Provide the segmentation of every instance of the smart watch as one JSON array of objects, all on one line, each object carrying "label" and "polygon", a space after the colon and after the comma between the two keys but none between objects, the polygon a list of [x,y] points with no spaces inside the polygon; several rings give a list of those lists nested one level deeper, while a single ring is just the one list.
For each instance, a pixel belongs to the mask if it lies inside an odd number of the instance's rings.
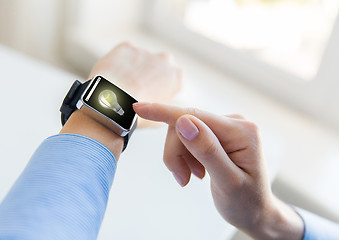
[{"label": "smart watch", "polygon": [[132,105],[138,101],[114,84],[101,76],[96,76],[89,80],[83,83],[77,80],[74,82],[63,101],[61,108],[60,107],[62,125],[64,125],[73,112],[77,109],[83,109],[85,113],[114,132],[118,135],[124,138],[124,143],[123,152],[125,149],[130,137],[135,129],[137,124],[137,116],[133,109]]}]

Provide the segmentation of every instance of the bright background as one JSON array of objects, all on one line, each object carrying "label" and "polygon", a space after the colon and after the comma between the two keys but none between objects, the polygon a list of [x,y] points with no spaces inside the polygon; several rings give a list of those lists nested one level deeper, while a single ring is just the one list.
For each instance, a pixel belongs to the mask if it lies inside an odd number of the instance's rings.
[{"label": "bright background", "polygon": [[[222,114],[233,113],[241,113],[258,124],[262,130],[265,152],[270,167],[274,192],[284,200],[335,220],[339,220],[339,193],[336,189],[339,182],[339,134],[338,88],[339,36],[338,0],[300,0],[296,1],[270,0],[120,0],[108,0],[0,0],[0,44],[30,56],[27,61],[39,61],[78,76],[85,79],[95,61],[120,41],[127,40],[155,52],[168,51],[174,55],[179,65],[184,68],[186,79],[184,90],[176,100],[176,105],[193,106]],[[239,233],[234,239],[245,239]],[[0,54],[5,54],[8,50],[2,50]],[[74,79],[67,79],[70,85]],[[1,160],[3,168],[7,164]],[[143,234],[140,239],[149,237]],[[207,218],[207,213],[200,216]]]}]

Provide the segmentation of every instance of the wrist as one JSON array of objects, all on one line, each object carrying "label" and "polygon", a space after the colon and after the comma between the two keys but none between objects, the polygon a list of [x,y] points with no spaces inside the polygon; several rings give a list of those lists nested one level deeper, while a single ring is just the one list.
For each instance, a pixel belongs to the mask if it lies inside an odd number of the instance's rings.
[{"label": "wrist", "polygon": [[263,210],[260,218],[253,228],[247,231],[246,232],[250,235],[256,239],[272,239],[277,240],[281,239],[300,240],[302,239],[304,232],[304,224],[300,216],[289,206],[274,196],[272,194],[272,199],[268,205],[265,210]]},{"label": "wrist", "polygon": [[112,131],[95,120],[88,115],[81,109],[74,111],[61,130],[60,133],[69,133],[81,135],[92,138],[92,139],[96,140],[106,146],[114,155],[117,162],[123,149],[124,141],[123,137],[119,136]]}]

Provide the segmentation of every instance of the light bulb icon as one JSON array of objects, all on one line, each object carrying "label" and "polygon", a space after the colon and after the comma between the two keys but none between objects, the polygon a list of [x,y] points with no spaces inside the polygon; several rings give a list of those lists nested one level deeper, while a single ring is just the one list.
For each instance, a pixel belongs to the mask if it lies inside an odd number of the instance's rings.
[{"label": "light bulb icon", "polygon": [[99,103],[104,107],[112,110],[122,116],[124,114],[124,110],[122,108],[119,104],[117,100],[116,94],[113,91],[109,90],[103,90],[99,95],[98,100],[99,98]]}]

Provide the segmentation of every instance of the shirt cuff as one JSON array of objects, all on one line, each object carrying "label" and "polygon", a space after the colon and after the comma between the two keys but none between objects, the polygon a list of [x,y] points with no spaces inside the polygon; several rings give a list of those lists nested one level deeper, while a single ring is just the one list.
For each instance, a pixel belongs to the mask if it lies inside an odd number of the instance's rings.
[{"label": "shirt cuff", "polygon": [[295,208],[296,212],[300,215],[304,223],[305,229],[304,233],[303,240],[332,240],[339,239],[339,224],[328,220],[312,213],[305,210],[299,208]]}]

